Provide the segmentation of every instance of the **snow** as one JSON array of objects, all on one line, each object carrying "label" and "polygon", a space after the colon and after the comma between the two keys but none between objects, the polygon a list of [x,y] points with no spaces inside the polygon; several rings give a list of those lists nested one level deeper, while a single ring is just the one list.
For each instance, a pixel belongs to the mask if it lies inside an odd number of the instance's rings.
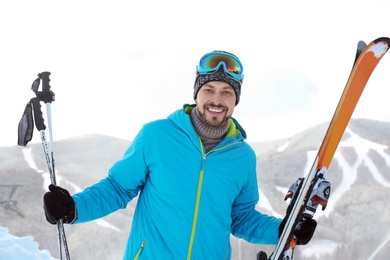
[{"label": "snow", "polygon": [[268,199],[262,191],[261,189],[258,189],[259,193],[260,199],[257,205],[255,206],[259,209],[257,210],[265,209],[271,212],[269,213],[274,216],[279,218],[283,218],[283,216],[279,214],[279,213],[275,211],[271,205],[270,201]]},{"label": "snow", "polygon": [[[319,210],[316,213],[315,218],[328,217],[343,194],[350,190],[352,186],[357,179],[357,171],[360,165],[364,165],[369,168],[369,171],[374,179],[381,185],[388,188],[390,187],[390,183],[377,168],[372,160],[368,155],[369,150],[376,151],[384,160],[387,166],[390,167],[390,157],[385,151],[388,147],[388,146],[375,143],[362,138],[351,130],[349,127],[345,130],[350,136],[349,138],[340,142],[339,147],[352,147],[356,150],[357,157],[354,163],[350,164],[343,156],[339,150],[336,150],[333,160],[337,161],[342,170],[341,183],[336,187],[332,187],[332,191],[325,211]],[[320,259],[325,254],[332,254],[341,244],[331,240],[313,240],[307,246],[299,248],[304,256],[311,259]],[[318,152],[317,150],[307,152],[307,164],[305,165],[303,175],[305,175],[311,170],[312,164],[316,157]],[[277,215],[266,196],[259,190],[260,196],[261,198],[259,202],[258,207],[264,208],[271,211],[273,214]],[[372,254],[369,259],[375,259],[375,256],[385,247],[390,243],[390,234],[376,249]],[[286,195],[288,188],[279,186],[275,188],[282,193]],[[278,147],[278,151],[282,152],[288,147],[289,143],[283,145]],[[288,199],[286,203],[290,203]]]},{"label": "snow", "polygon": [[306,257],[310,257],[312,259],[318,259],[324,254],[330,254],[334,251],[339,247],[339,244],[333,241],[329,240],[320,240],[316,241],[313,241],[304,247],[301,248],[302,255]]},{"label": "snow", "polygon": [[31,236],[17,237],[10,234],[9,233],[8,229],[4,227],[0,227],[0,260],[17,260],[21,259],[38,260],[50,260],[55,259],[50,254],[49,250],[40,250],[39,245]]},{"label": "snow", "polygon": [[286,142],[285,144],[279,147],[278,147],[277,151],[278,149],[278,152],[283,152],[288,148],[289,144],[289,142]]},{"label": "snow", "polygon": [[[328,217],[343,194],[350,190],[357,178],[357,171],[360,165],[364,165],[368,167],[374,178],[378,183],[386,187],[390,187],[390,182],[385,179],[382,174],[375,166],[368,154],[368,150],[373,150],[379,153],[386,162],[386,163],[390,168],[390,156],[385,152],[386,146],[375,143],[362,138],[351,130],[349,127],[345,130],[350,134],[350,138],[341,142],[338,147],[353,147],[357,154],[357,159],[351,166],[338,150],[336,150],[333,160],[338,162],[338,163],[342,169],[341,183],[336,187],[332,187],[332,191],[325,211],[320,210],[316,212],[316,216],[319,217],[323,216]],[[315,157],[317,155],[317,151],[309,151],[307,154],[308,162],[305,168],[305,173],[309,172]]]},{"label": "snow", "polygon": [[[33,158],[31,148],[24,148],[23,151],[24,160],[26,161],[30,168],[31,168],[39,174],[41,175],[44,180],[43,183],[43,189],[47,191],[47,187],[51,184],[50,174],[49,173],[39,169],[38,168]],[[56,175],[56,179],[59,180],[59,177],[57,176]]]},{"label": "snow", "polygon": [[379,244],[379,246],[377,248],[371,255],[368,259],[369,260],[374,260],[377,254],[385,247],[388,242],[390,242],[390,234],[384,241],[383,240],[381,244]]},{"label": "snow", "polygon": [[[368,167],[374,179],[379,183],[385,187],[390,187],[390,182],[385,179],[382,174],[376,167],[368,155],[368,150],[374,150],[385,160],[386,165],[390,167],[390,156],[385,152],[387,146],[375,143],[362,138],[348,128],[345,130],[350,134],[350,138],[341,142],[339,147],[353,147],[357,154],[357,159],[351,166],[337,149],[333,160],[337,161],[342,169],[341,183],[332,190],[331,197],[325,211],[318,210],[315,217],[318,218],[323,216],[327,217],[334,209],[334,207],[343,194],[349,190],[357,178],[357,170],[359,166],[363,164]],[[54,259],[47,250],[39,250],[39,245],[34,241],[33,237],[16,237],[10,234],[7,228],[0,227],[0,260],[27,259]],[[313,259],[320,259],[323,254],[330,254],[336,250],[341,244],[330,240],[314,240],[308,245],[301,248],[302,254],[306,257]],[[34,161],[31,152],[30,148],[23,149],[24,158],[30,167],[43,177],[44,181],[43,189],[47,190],[47,187],[50,183],[49,173],[45,170],[39,169]],[[257,207],[264,208],[270,211],[272,215],[279,217],[283,217],[274,210],[264,193],[259,188],[259,194],[261,198]],[[313,162],[317,154],[317,151],[307,151],[308,162],[304,169],[304,175],[309,172]],[[370,259],[374,259],[376,254],[390,243],[390,234],[378,247],[371,255]],[[100,219],[95,222],[102,227],[113,229],[121,233],[121,230],[103,219]],[[80,192],[82,189],[75,184],[63,178],[58,178],[59,181],[65,182],[73,188],[75,192]],[[275,188],[282,193],[286,195],[288,188],[279,186]],[[289,145],[288,142],[278,148],[278,152],[283,152]],[[64,177],[57,174],[58,177]],[[286,201],[287,205],[290,202]]]}]

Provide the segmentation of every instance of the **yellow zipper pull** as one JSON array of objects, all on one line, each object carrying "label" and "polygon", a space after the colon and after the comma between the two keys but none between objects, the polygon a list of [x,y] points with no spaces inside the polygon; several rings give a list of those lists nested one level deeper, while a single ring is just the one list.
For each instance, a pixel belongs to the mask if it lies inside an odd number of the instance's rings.
[{"label": "yellow zipper pull", "polygon": [[138,251],[137,252],[137,253],[133,260],[138,260],[146,244],[146,240],[144,240],[141,244],[141,245]]}]

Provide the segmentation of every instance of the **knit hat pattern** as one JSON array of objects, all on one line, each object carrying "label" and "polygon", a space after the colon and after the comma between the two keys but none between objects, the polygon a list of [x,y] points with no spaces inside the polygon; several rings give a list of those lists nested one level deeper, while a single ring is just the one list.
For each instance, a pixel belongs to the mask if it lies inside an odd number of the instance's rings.
[{"label": "knit hat pattern", "polygon": [[205,84],[211,81],[221,81],[226,83],[230,85],[234,89],[236,97],[236,106],[239,102],[239,101],[241,93],[241,86],[242,82],[237,81],[229,77],[224,73],[223,68],[220,68],[219,70],[212,74],[198,74],[195,81],[194,88],[194,99],[196,99],[197,94],[201,87]]}]

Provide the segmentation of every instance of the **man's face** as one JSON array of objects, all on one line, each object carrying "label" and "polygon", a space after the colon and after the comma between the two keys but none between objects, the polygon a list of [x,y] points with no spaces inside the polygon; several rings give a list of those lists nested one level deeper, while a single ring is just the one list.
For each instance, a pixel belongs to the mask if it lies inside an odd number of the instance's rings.
[{"label": "man's face", "polygon": [[220,81],[211,81],[202,86],[199,91],[197,95],[196,101],[197,107],[197,111],[205,123],[213,127],[218,127],[222,125],[230,118],[233,113],[235,106],[236,98],[235,93],[232,87],[227,83]]}]

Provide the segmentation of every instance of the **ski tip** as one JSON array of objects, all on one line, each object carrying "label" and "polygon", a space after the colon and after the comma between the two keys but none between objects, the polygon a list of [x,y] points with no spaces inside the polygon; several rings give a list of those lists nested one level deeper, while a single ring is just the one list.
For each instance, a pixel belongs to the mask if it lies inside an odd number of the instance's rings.
[{"label": "ski tip", "polygon": [[370,46],[369,51],[373,52],[375,57],[378,58],[380,58],[389,50],[390,46],[390,38],[385,37],[381,37],[373,41],[373,44],[370,44]]},{"label": "ski tip", "polygon": [[390,44],[390,38],[388,37],[381,37],[373,41],[376,43],[380,42],[384,42],[382,41],[386,42],[389,46]]}]

